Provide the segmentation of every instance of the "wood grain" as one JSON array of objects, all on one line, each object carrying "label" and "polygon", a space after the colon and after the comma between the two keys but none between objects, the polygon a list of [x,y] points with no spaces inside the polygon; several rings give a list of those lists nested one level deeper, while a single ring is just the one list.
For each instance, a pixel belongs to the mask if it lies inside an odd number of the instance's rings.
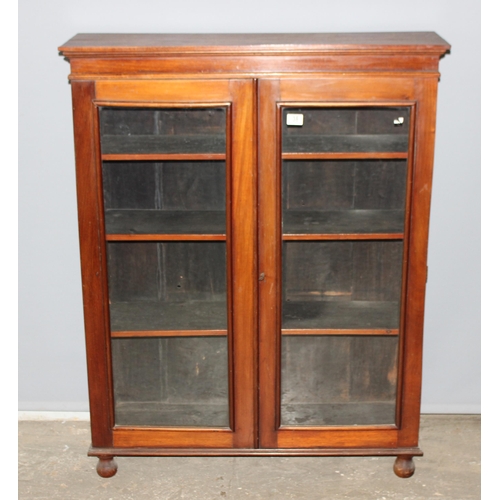
[{"label": "wood grain", "polygon": [[341,51],[379,53],[387,52],[392,53],[400,52],[405,53],[417,52],[442,54],[451,48],[448,44],[434,32],[399,32],[395,33],[309,33],[257,34],[253,33],[237,34],[78,34],[57,49],[67,56],[77,54],[84,56],[97,53],[128,52],[137,56],[147,53],[170,53],[189,52],[198,54],[219,52],[226,56],[235,53],[280,53],[284,55],[300,51],[304,53],[313,52]]},{"label": "wood grain", "polygon": [[206,428],[188,428],[184,427],[166,428],[158,427],[154,428],[136,427],[130,427],[115,427],[113,430],[113,446],[126,448],[147,447],[197,448],[229,448],[233,447],[234,433],[228,429]]},{"label": "wood grain", "polygon": [[136,338],[159,337],[197,337],[220,336],[227,336],[227,330],[145,330],[143,331],[139,330],[133,330],[129,331],[111,331],[111,338]]},{"label": "wood grain", "polygon": [[96,446],[112,446],[113,401],[111,379],[110,344],[107,329],[108,320],[105,305],[107,301],[105,271],[106,265],[103,253],[104,241],[103,221],[100,216],[100,202],[98,188],[98,166],[97,159],[99,150],[95,135],[95,109],[91,102],[94,97],[94,82],[73,82],[72,87],[77,191],[83,300],[85,327],[92,444]]},{"label": "wood grain", "polygon": [[408,157],[408,153],[404,152],[282,152],[282,160],[336,160],[353,159],[357,160],[368,159],[405,159]]},{"label": "wood grain", "polygon": [[400,454],[405,454],[415,456],[422,456],[423,452],[418,447],[408,448],[391,448],[377,447],[365,448],[361,447],[351,448],[318,448],[256,449],[191,449],[157,448],[152,447],[144,448],[121,448],[117,447],[113,448],[99,448],[91,447],[88,452],[88,456],[99,456],[102,454],[112,454],[116,456],[232,456],[277,456],[288,457],[313,456],[317,457],[332,456],[396,456]]},{"label": "wood grain", "polygon": [[166,153],[168,154],[160,153],[123,154],[118,154],[115,153],[111,154],[102,154],[101,157],[103,161],[192,161],[215,160],[225,160],[226,156],[225,153]]}]

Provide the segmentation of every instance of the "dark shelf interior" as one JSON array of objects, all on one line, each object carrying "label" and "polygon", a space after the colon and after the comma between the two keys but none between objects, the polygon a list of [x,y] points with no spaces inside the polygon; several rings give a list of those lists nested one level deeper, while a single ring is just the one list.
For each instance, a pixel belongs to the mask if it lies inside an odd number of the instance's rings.
[{"label": "dark shelf interior", "polygon": [[392,210],[374,209],[370,210],[354,209],[347,209],[343,210],[317,211],[284,210],[283,215],[283,234],[345,234],[402,233],[404,229],[404,210]]},{"label": "dark shelf interior", "polygon": [[305,135],[283,136],[282,149],[283,153],[315,153],[338,152],[358,153],[377,152],[392,152],[396,153],[407,152],[408,148],[408,138],[406,135],[392,134],[370,134],[358,135],[351,134],[347,135]]},{"label": "dark shelf interior", "polygon": [[111,328],[112,332],[123,331],[194,330],[222,330],[227,329],[227,312],[225,300],[216,301],[186,300],[182,302],[139,301],[119,302],[110,303]]},{"label": "dark shelf interior", "polygon": [[282,338],[281,357],[281,424],[286,425],[361,425],[394,424],[397,382],[398,350],[398,337],[320,336],[286,336]]},{"label": "dark shelf interior", "polygon": [[191,154],[195,155],[202,154],[225,154],[225,135],[186,135],[182,136],[174,135],[103,135],[101,138],[101,154]]},{"label": "dark shelf interior", "polygon": [[[408,148],[409,124],[409,107],[337,107],[325,108],[303,107],[301,108],[284,108],[283,113],[283,141],[282,148],[283,152],[306,152],[310,153],[343,152],[353,153],[382,152],[406,152]],[[290,126],[286,123],[288,114],[302,114],[303,126]],[[402,122],[396,125],[394,121],[402,118]]]},{"label": "dark shelf interior", "polygon": [[224,211],[209,210],[205,211],[182,211],[146,209],[117,209],[105,211],[106,230],[107,234],[226,234],[226,215]]},{"label": "dark shelf interior", "polygon": [[197,426],[229,427],[229,409],[228,360],[227,339],[223,337],[174,337],[170,338],[112,339],[113,375],[116,425]]},{"label": "dark shelf interior", "polygon": [[327,300],[293,301],[284,300],[283,307],[282,329],[399,329],[399,302],[395,301],[339,300]]},{"label": "dark shelf interior", "polygon": [[101,107],[100,112],[101,142],[101,154],[177,154],[225,153],[226,115],[226,108],[115,108]]}]

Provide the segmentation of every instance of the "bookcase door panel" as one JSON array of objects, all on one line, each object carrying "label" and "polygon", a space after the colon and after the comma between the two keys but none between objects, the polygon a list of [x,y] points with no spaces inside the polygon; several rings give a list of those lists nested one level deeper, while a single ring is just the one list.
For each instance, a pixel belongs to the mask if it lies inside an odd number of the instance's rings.
[{"label": "bookcase door panel", "polygon": [[271,367],[261,368],[261,442],[264,447],[342,447],[364,442],[370,434],[381,443],[393,439],[400,422],[400,394],[403,352],[409,194],[411,188],[414,108],[395,99],[394,105],[386,96],[379,101],[366,87],[359,97],[368,96],[362,104],[346,100],[342,92],[335,96],[336,80],[300,87],[300,81],[270,80],[261,83],[260,135],[277,138],[262,146],[260,157],[276,163],[274,171],[265,164],[260,170],[261,220],[267,227],[261,241],[261,267],[276,270],[269,280],[262,283],[260,347],[262,364],[270,359]]},{"label": "bookcase door panel", "polygon": [[[401,107],[361,108],[355,106],[303,108],[283,107],[282,113],[281,217],[283,241],[281,251],[281,320],[280,425],[286,427],[395,425],[403,261],[409,125],[410,109]],[[312,160],[290,160],[288,154],[308,153]]]},{"label": "bookcase door panel", "polygon": [[[115,424],[121,426],[230,427],[228,321],[228,302],[227,201],[230,197],[226,192],[226,108],[184,109],[146,109],[102,107],[100,113],[103,192],[107,241],[108,288],[115,413]],[[222,154],[223,160],[204,160],[203,155]],[[224,241],[214,241],[214,235],[220,236]],[[134,240],[142,235],[146,241]]]},{"label": "bookcase door panel", "polygon": [[[109,98],[102,89],[95,116],[98,121],[101,159],[99,183],[106,268],[107,309],[113,397],[114,436],[129,446],[150,446],[151,429],[157,429],[157,446],[207,447],[253,446],[255,440],[252,407],[256,390],[254,379],[243,374],[253,373],[254,291],[250,286],[235,291],[233,283],[255,279],[256,271],[246,245],[252,246],[255,222],[253,185],[245,178],[253,176],[252,134],[253,80],[220,80],[207,86],[206,82],[134,82],[121,86],[120,102],[113,104],[113,88]],[[143,103],[137,101],[138,95],[148,95],[151,99]]]}]

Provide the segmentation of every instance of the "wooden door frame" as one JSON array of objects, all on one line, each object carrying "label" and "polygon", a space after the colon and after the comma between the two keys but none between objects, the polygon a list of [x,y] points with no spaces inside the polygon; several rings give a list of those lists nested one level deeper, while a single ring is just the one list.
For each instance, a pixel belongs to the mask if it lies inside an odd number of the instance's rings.
[{"label": "wooden door frame", "polygon": [[[259,274],[264,277],[259,283],[259,444],[263,449],[330,449],[333,455],[349,448],[366,449],[379,448],[386,451],[419,455],[418,440],[422,367],[423,321],[430,197],[433,162],[434,127],[438,74],[433,72],[428,74],[406,75],[400,73],[372,75],[367,79],[365,74],[333,75],[317,78],[262,78],[258,82],[259,142],[258,168],[259,174]],[[402,309],[403,313],[399,360],[398,412],[395,425],[376,426],[300,427],[280,427],[279,416],[280,394],[280,378],[281,244],[280,181],[276,173],[281,171],[280,107],[284,102],[290,105],[325,102],[344,104],[403,105],[412,106],[414,145],[410,144],[409,155],[409,174],[405,239],[405,251],[409,257],[404,270],[406,294],[403,298]]]},{"label": "wooden door frame", "polygon": [[[101,456],[113,454],[119,449],[156,448],[251,448],[257,446],[257,381],[256,360],[257,316],[257,202],[255,136],[256,132],[255,113],[256,85],[253,79],[187,80],[172,80],[157,81],[111,80],[88,81],[72,80],[77,186],[83,293],[92,440],[91,454]],[[233,297],[230,323],[233,327],[228,339],[233,361],[230,366],[231,429],[210,428],[114,426],[114,414],[110,327],[107,295],[106,246],[104,226],[104,210],[101,183],[101,161],[98,120],[98,106],[103,104],[119,106],[138,105],[151,106],[153,102],[162,106],[201,103],[205,105],[225,103],[231,110],[227,155],[231,168],[230,184],[231,194],[228,233],[232,241],[228,249],[228,264],[232,270],[232,281],[228,288]]]}]

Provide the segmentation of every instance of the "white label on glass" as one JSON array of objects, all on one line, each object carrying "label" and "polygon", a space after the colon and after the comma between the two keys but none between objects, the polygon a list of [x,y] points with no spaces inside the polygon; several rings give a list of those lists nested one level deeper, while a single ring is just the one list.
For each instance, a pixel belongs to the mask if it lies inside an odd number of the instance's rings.
[{"label": "white label on glass", "polygon": [[298,114],[289,113],[286,117],[286,125],[289,126],[303,126],[304,120],[304,115],[302,114]]}]

